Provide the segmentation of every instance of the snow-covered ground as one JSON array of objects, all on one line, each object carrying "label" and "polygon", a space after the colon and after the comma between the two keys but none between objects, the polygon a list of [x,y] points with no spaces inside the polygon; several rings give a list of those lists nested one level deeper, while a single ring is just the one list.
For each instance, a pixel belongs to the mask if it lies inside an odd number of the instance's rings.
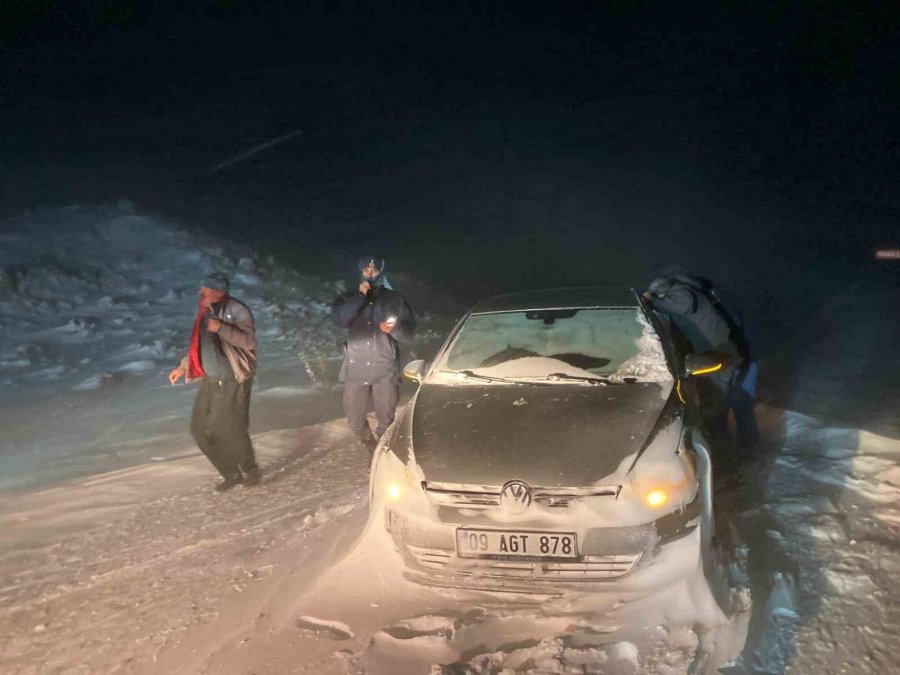
[{"label": "snow-covered ground", "polygon": [[[552,673],[782,673],[882,673],[900,670],[900,656],[892,648],[900,627],[900,427],[895,416],[898,326],[884,318],[882,308],[897,305],[895,289],[857,287],[827,305],[796,341],[764,363],[764,396],[759,411],[763,440],[759,453],[717,495],[718,546],[705,576],[700,562],[685,558],[684,578],[650,597],[618,592],[548,596],[442,590],[409,583],[377,517],[369,518],[366,505],[369,459],[339,418],[339,391],[328,382],[339,336],[327,323],[327,305],[341,284],[309,278],[120,206],[33,213],[3,227],[0,313],[2,386],[2,486],[18,488],[0,494],[0,671],[14,673]],[[235,293],[253,306],[261,330],[263,365],[253,396],[254,442],[265,477],[260,487],[212,494],[213,471],[185,433],[194,387],[170,387],[163,379],[187,342],[198,278],[211,267],[223,267],[235,280]],[[64,477],[69,481],[26,491],[23,486]],[[35,227],[47,238],[35,242]]]},{"label": "snow-covered ground", "polygon": [[708,582],[697,568],[679,583],[646,599],[611,593],[554,597],[442,590],[417,586],[403,579],[398,558],[378,521],[367,522],[366,499],[368,459],[341,421],[256,435],[254,439],[266,477],[261,487],[214,497],[209,491],[210,468],[198,456],[134,467],[50,489],[0,498],[2,672],[371,673],[461,673],[706,672],[730,662],[729,672],[891,672],[899,660],[891,650],[898,623],[896,608],[900,441],[850,429],[831,429],[801,414],[764,408],[760,420],[773,453],[729,507],[732,542]]}]

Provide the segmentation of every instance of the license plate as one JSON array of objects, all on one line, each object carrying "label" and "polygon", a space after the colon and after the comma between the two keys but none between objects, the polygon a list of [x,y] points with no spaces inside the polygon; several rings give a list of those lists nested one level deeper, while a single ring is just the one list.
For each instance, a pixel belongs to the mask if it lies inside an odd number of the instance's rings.
[{"label": "license plate", "polygon": [[529,531],[490,530],[459,528],[457,532],[457,555],[462,558],[532,558],[536,559],[553,558],[574,558],[578,557],[576,534],[572,533]]}]

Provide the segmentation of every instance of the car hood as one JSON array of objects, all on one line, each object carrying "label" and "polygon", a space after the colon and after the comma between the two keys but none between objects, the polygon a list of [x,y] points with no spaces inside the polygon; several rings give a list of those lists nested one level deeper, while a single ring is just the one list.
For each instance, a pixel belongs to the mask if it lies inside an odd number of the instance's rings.
[{"label": "car hood", "polygon": [[585,486],[601,482],[619,469],[625,459],[640,452],[654,435],[665,409],[668,417],[679,409],[666,403],[673,397],[672,382],[587,386],[563,384],[543,386],[489,385],[423,385],[416,395],[411,412],[413,452],[428,481],[498,486],[515,478],[540,487],[566,487]]}]

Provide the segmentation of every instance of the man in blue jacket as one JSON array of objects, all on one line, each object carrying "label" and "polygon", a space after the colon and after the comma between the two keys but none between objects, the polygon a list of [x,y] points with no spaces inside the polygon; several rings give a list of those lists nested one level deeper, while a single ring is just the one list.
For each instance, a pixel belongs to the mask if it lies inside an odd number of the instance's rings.
[{"label": "man in blue jacket", "polygon": [[[337,325],[349,331],[339,378],[345,385],[343,404],[345,415],[352,430],[360,441],[371,450],[393,421],[399,397],[399,386],[401,378],[399,343],[407,342],[412,338],[415,325],[413,313],[403,295],[391,289],[384,276],[384,260],[376,256],[367,256],[359,260],[360,282],[357,288],[338,297],[332,308],[332,318]],[[374,436],[369,428],[366,417],[371,400],[378,422]]]}]

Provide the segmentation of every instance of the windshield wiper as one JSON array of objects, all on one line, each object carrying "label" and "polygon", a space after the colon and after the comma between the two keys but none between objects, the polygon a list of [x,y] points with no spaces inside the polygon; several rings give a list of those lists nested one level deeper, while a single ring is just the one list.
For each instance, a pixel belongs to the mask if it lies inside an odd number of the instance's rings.
[{"label": "windshield wiper", "polygon": [[603,376],[577,376],[558,372],[546,375],[543,379],[554,381],[568,381],[579,382],[596,386],[601,386],[613,383],[613,380]]},{"label": "windshield wiper", "polygon": [[476,379],[484,381],[503,381],[505,378],[492,377],[474,373],[472,370],[461,370],[456,372],[462,375],[468,379]]},{"label": "windshield wiper", "polygon": [[633,378],[620,378],[616,376],[580,376],[557,372],[538,377],[521,378],[531,381],[554,381],[577,382],[587,385],[598,386],[605,386],[611,384],[630,384],[637,380]]},{"label": "windshield wiper", "polygon": [[509,384],[528,385],[532,385],[539,384],[536,382],[524,382],[518,379],[504,378],[484,375],[476,373],[471,370],[460,370],[458,371],[441,371],[441,372],[461,375],[468,379],[474,379],[489,382],[500,382]]}]

